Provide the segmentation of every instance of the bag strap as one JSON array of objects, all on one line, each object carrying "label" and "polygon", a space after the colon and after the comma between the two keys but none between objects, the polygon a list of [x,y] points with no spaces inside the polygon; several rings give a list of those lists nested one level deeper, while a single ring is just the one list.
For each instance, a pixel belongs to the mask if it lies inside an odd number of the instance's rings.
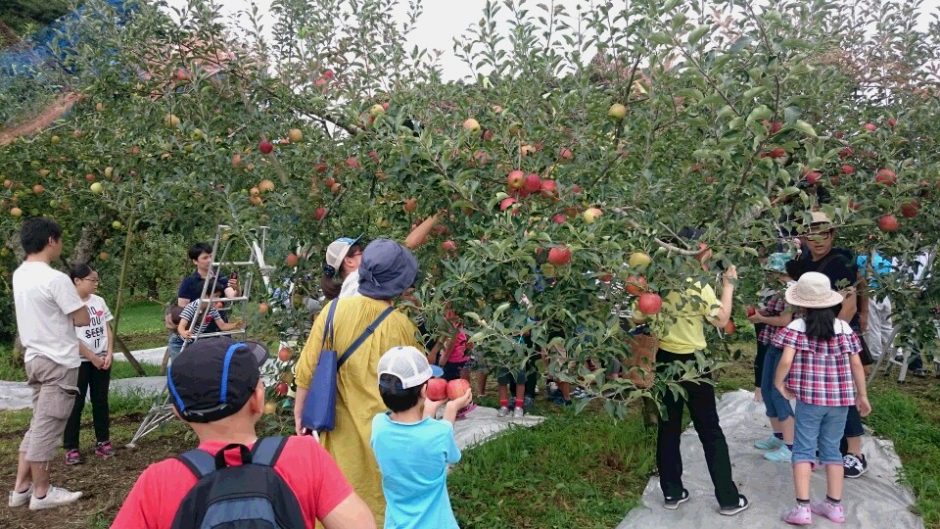
[{"label": "bag strap", "polygon": [[258,465],[273,467],[278,459],[286,444],[288,438],[281,436],[274,436],[260,439],[255,444],[252,450],[252,463]]},{"label": "bag strap", "polygon": [[182,462],[199,480],[216,471],[216,462],[214,456],[203,450],[197,448],[187,451],[176,458]]},{"label": "bag strap", "polygon": [[394,306],[389,306],[377,317],[373,323],[368,326],[354,343],[349,348],[337,362],[337,369],[339,369],[352,353],[356,351],[362,344],[365,340],[369,338],[388,315],[394,311]]},{"label": "bag strap", "polygon": [[335,311],[339,301],[338,297],[332,301],[324,328],[324,333],[321,345],[321,350],[325,349],[328,336],[331,349],[334,343],[334,327],[333,322]]}]

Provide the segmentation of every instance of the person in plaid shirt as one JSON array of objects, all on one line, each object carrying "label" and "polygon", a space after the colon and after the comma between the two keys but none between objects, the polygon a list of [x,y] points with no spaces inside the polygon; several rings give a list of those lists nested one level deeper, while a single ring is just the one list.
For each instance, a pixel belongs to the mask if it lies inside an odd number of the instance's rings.
[{"label": "person in plaid shirt", "polygon": [[[782,291],[777,291],[764,302],[762,307],[747,318],[761,327],[758,337],[758,347],[764,350],[763,366],[761,366],[759,386],[767,415],[774,433],[768,438],[757,441],[754,446],[759,449],[769,451],[764,454],[765,458],[772,461],[787,462],[791,460],[794,434],[794,426],[793,411],[789,401],[782,396],[773,386],[774,373],[783,351],[771,343],[776,332],[791,322],[793,317],[787,305]],[[782,286],[787,285],[791,280],[786,268],[791,256],[788,253],[781,252],[770,254],[764,270]]]},{"label": "person in plaid shirt", "polygon": [[[792,306],[805,308],[805,314],[774,335],[773,344],[784,350],[774,378],[775,386],[786,399],[796,398],[796,431],[792,460],[797,505],[783,515],[783,521],[795,525],[812,524],[812,513],[819,514],[837,523],[845,523],[845,511],[841,502],[844,476],[843,460],[839,447],[850,406],[856,406],[861,416],[867,416],[871,410],[866,391],[864,370],[859,354],[862,349],[861,342],[848,323],[836,317],[836,311],[844,296],[832,290],[830,281],[825,275],[815,272],[806,272],[786,292],[785,301]],[[826,466],[827,496],[824,502],[810,502],[810,479],[818,448],[819,462]]]}]

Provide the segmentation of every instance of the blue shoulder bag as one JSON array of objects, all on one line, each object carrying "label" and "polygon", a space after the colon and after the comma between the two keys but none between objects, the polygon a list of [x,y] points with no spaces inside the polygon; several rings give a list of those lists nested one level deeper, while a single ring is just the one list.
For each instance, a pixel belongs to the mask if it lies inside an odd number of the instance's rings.
[{"label": "blue shoulder bag", "polygon": [[362,333],[338,359],[334,344],[334,315],[339,299],[331,303],[325,325],[320,355],[316,369],[301,415],[301,427],[314,432],[331,431],[335,428],[335,413],[337,390],[337,378],[338,370],[345,362],[374,332],[386,317],[395,309],[391,306],[384,310]]}]

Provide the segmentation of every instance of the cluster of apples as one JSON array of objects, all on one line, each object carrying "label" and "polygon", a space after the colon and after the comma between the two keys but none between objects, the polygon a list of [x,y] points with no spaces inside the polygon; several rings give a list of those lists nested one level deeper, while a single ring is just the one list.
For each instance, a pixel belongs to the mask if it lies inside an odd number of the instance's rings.
[{"label": "cluster of apples", "polygon": [[455,400],[463,396],[470,387],[469,381],[459,378],[448,382],[441,378],[432,378],[428,381],[427,398],[433,401]]}]

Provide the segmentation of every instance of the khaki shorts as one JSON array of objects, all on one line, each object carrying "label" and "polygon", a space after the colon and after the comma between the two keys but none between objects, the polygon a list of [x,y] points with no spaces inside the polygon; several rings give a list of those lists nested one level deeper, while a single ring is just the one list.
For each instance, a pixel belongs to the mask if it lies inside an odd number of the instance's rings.
[{"label": "khaki shorts", "polygon": [[78,368],[68,368],[42,356],[37,356],[26,363],[25,367],[28,379],[28,384],[32,390],[33,413],[28,431],[26,432],[18,451],[25,454],[25,460],[32,462],[48,462],[54,459],[58,448],[62,443],[63,435],[67,420],[71,412],[77,395]]}]

